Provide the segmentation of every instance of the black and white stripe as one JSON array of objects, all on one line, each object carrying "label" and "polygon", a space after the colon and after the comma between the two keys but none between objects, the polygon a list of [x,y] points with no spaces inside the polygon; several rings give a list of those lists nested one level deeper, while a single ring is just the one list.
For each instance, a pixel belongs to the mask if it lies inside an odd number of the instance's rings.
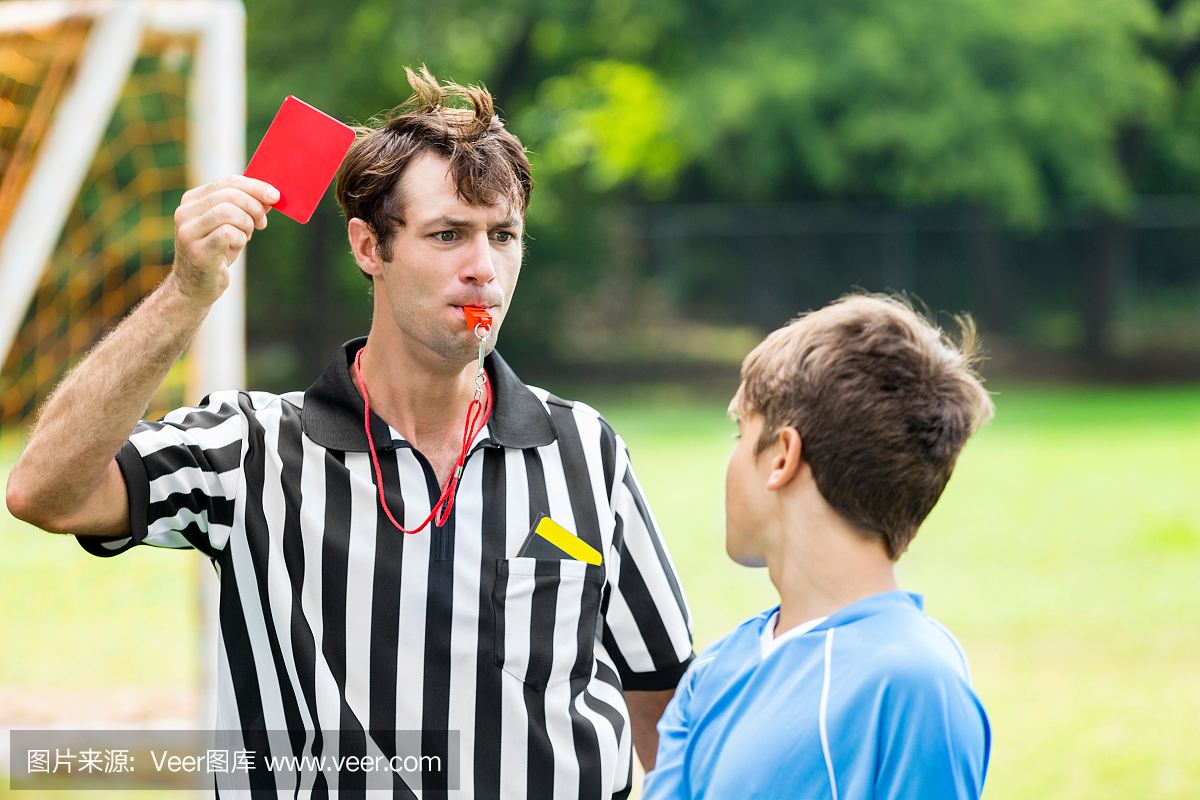
[{"label": "black and white stripe", "polygon": [[[79,537],[83,547],[98,555],[115,555],[139,544],[200,550],[213,560],[221,580],[217,728],[240,730],[254,749],[337,756],[340,749],[391,755],[394,730],[422,730],[425,754],[445,751],[447,730],[460,731],[461,767],[457,792],[430,775],[416,797],[585,798],[624,797],[630,790],[632,741],[623,691],[673,688],[691,658],[690,621],[679,581],[632,469],[624,443],[594,410],[522,384],[497,354],[488,358],[497,411],[472,446],[451,518],[443,528],[405,537],[391,526],[379,506],[362,421],[362,405],[347,368],[364,339],[345,345],[329,368],[306,393],[214,392],[197,408],[175,410],[160,422],[141,422],[117,458],[129,487],[132,533],[124,538]],[[388,504],[407,528],[421,523],[440,492],[428,462],[376,416],[372,422]],[[551,516],[604,554],[603,565],[517,557],[519,546],[540,514]],[[414,796],[382,773],[310,778],[299,795],[323,797],[340,790],[386,789]],[[291,742],[266,742],[262,730],[287,731]]]}]

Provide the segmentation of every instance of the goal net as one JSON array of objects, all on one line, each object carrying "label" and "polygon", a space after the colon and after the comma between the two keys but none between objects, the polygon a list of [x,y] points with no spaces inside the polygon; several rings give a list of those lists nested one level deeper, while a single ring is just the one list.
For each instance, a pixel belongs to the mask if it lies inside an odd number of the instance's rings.
[{"label": "goal net", "polygon": [[[0,7],[0,434],[21,432],[56,382],[167,275],[173,255],[173,215],[184,189],[243,170],[245,125],[245,14],[240,0],[5,0]],[[240,257],[231,270],[231,284],[147,411],[150,418],[183,404],[193,404],[213,389],[244,387],[244,265]],[[212,719],[212,673],[215,663],[215,589],[209,571],[199,587],[204,719]]]},{"label": "goal net", "polygon": [[[187,187],[242,169],[244,128],[243,17],[241,3],[228,0],[67,1],[0,2],[0,431],[21,430],[59,379],[167,275],[172,259],[174,210]],[[233,271],[239,277],[187,355],[174,367],[152,403],[148,417],[196,400],[210,389],[242,386],[244,366],[241,265]]]}]

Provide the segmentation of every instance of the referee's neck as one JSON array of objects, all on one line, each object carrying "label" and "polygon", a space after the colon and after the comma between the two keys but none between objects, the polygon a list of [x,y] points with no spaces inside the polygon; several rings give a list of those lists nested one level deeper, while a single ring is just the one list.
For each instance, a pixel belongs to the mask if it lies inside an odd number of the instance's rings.
[{"label": "referee's neck", "polygon": [[456,431],[460,436],[465,413],[474,395],[477,361],[454,365],[419,344],[403,340],[397,335],[379,335],[374,328],[363,350],[361,361],[362,376],[366,383],[372,412],[398,431],[408,441],[418,443],[432,439],[439,440]]}]

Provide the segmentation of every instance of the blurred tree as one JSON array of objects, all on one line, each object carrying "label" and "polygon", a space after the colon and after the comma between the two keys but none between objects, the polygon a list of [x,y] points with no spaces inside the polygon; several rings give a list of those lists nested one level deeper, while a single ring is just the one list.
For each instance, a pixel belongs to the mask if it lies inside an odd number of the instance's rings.
[{"label": "blurred tree", "polygon": [[[1200,3],[1196,0],[1154,0],[1151,5],[1157,17],[1152,35],[1142,37],[1142,53],[1167,77],[1169,93],[1153,112],[1126,119],[1116,132],[1114,148],[1133,192],[1145,194],[1196,194],[1200,181],[1200,83],[1197,79],[1200,68]],[[1103,358],[1110,349],[1110,331],[1118,285],[1129,246],[1130,235],[1124,214],[1106,214],[1097,236],[1096,278],[1089,291],[1085,315],[1085,351],[1094,358]]]},{"label": "blurred tree", "polygon": [[[979,219],[1030,228],[1053,222],[1060,213],[1083,210],[1102,214],[1094,247],[1077,255],[1079,275],[1086,350],[1096,357],[1105,354],[1125,238],[1120,219],[1129,212],[1135,181],[1120,141],[1131,125],[1159,126],[1171,119],[1172,73],[1151,54],[1160,29],[1154,6],[1140,0],[1041,3],[1037,0],[944,0],[915,4],[860,0],[853,3],[758,6],[753,16],[714,6],[709,25],[692,37],[680,69],[678,129],[670,135],[692,158],[683,181],[689,194],[758,200],[806,198],[887,199],[910,205],[965,203],[986,209]],[[1005,270],[983,257],[994,324],[1014,320]]]},{"label": "blurred tree", "polygon": [[[555,336],[574,297],[587,296],[605,270],[625,270],[607,222],[613,209],[631,201],[714,199],[759,202],[819,198],[884,200],[908,205],[966,203],[999,225],[1037,227],[1066,212],[1100,211],[1111,221],[1093,256],[1079,256],[1089,287],[1089,341],[1102,348],[1121,231],[1135,189],[1194,186],[1200,171],[1200,96],[1191,77],[1200,56],[1200,0],[931,0],[915,4],[884,0],[761,0],[751,8],[735,2],[520,0],[499,5],[472,0],[428,4],[375,0],[330,4],[258,0],[248,4],[251,140],[257,140],[284,94],[295,93],[342,119],[360,119],[408,97],[402,66],[426,63],[439,78],[489,84],[510,124],[531,150],[538,186],[529,214],[530,248],[517,305],[537,312],[514,314],[506,328],[505,352],[520,358],[554,353]],[[322,361],[333,333],[365,330],[366,288],[349,259],[333,205],[315,218],[312,236],[292,226],[272,226],[269,245],[256,251],[250,292],[280,297],[271,310],[294,342],[312,342]],[[994,263],[987,277],[998,298],[1012,297]]]}]

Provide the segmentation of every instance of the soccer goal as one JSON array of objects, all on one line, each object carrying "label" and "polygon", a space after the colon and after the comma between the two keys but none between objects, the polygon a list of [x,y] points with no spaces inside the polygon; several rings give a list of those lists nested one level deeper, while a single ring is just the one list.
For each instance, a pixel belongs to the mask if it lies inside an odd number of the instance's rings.
[{"label": "soccer goal", "polygon": [[[169,272],[173,247],[173,212],[186,188],[241,170],[244,165],[245,93],[244,10],[240,0],[9,0],[0,6],[0,431],[24,425],[61,376]],[[232,284],[153,403],[150,415],[196,401],[211,390],[244,385],[244,264],[232,269]]]},{"label": "soccer goal", "polygon": [[[186,188],[243,170],[244,164],[245,100],[245,12],[240,0],[7,0],[0,7],[0,433],[22,429],[60,378],[168,274],[173,256],[173,212]],[[209,315],[190,350],[171,373],[148,412],[149,417],[197,400],[214,389],[243,387],[245,382],[244,257],[232,269],[231,285]],[[212,718],[211,674],[215,664],[215,591],[209,568],[209,578],[199,581],[205,718]]]}]

